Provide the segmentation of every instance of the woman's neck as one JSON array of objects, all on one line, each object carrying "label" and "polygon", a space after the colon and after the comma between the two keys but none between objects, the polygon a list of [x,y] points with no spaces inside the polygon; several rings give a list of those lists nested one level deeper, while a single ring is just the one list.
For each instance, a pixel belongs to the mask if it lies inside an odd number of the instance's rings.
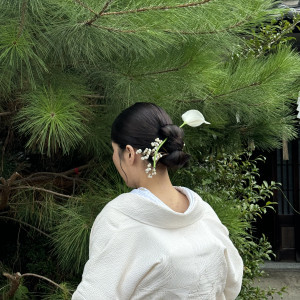
[{"label": "woman's neck", "polygon": [[164,171],[159,173],[151,178],[141,179],[140,183],[137,187],[142,187],[148,190],[168,206],[175,211],[182,213],[186,211],[189,205],[189,201],[186,196],[182,194],[177,190],[175,188],[172,184],[168,174],[167,169]]},{"label": "woman's neck", "polygon": [[159,170],[156,175],[155,175],[151,178],[146,177],[148,176],[143,176],[139,181],[137,185],[139,185],[136,187],[143,187],[147,189],[153,193],[153,194],[165,192],[163,191],[168,190],[174,188],[171,182],[167,169],[163,169],[165,170]]}]

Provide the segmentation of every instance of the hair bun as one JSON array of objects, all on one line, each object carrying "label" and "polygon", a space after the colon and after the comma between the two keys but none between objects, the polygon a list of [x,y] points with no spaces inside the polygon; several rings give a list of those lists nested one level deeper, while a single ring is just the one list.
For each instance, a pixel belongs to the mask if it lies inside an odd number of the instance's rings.
[{"label": "hair bun", "polygon": [[162,147],[162,152],[167,152],[168,154],[163,156],[159,161],[163,164],[170,168],[178,168],[185,167],[188,163],[190,156],[183,151],[184,142],[183,140],[184,136],[184,132],[181,128],[176,125],[166,125],[161,128],[159,134],[163,139],[166,138],[168,139]]}]

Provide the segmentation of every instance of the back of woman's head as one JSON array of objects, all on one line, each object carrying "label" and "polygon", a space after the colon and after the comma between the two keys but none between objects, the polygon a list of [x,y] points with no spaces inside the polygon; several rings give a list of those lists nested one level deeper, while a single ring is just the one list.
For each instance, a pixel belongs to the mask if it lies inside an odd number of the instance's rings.
[{"label": "back of woman's head", "polygon": [[[167,139],[159,151],[163,155],[158,162],[170,168],[178,168],[186,166],[189,160],[190,156],[183,151],[184,141],[183,142],[184,133],[182,129],[176,125],[173,124],[171,119],[164,109],[154,104],[139,102],[122,111],[113,123],[111,133],[111,140],[117,144],[118,144],[121,149],[125,149],[126,145],[130,145],[136,149],[154,148],[150,145],[157,138],[162,140]],[[148,161],[153,162],[152,157],[149,157]]]}]

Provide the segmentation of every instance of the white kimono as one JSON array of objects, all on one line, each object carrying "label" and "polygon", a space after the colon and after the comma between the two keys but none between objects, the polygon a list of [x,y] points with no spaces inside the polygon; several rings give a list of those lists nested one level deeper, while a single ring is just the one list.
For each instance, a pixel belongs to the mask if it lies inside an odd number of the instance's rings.
[{"label": "white kimono", "polygon": [[122,194],[107,204],[97,217],[92,228],[90,238],[89,258],[84,269],[81,282],[73,295],[72,300],[141,300],[182,300],[186,299],[209,300],[234,300],[240,292],[243,272],[243,263],[241,257],[229,238],[227,228],[222,224],[212,208],[195,193],[183,187],[176,188],[190,199],[190,206],[185,213],[178,213],[166,206],[155,203],[149,199],[133,193]]}]

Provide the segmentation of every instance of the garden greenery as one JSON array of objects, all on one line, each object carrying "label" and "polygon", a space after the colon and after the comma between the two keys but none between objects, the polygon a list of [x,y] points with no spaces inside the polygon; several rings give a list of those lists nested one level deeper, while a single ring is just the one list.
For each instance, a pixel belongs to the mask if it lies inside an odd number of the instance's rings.
[{"label": "garden greenery", "polygon": [[190,169],[176,173],[173,179],[179,184],[191,187],[213,206],[230,233],[245,262],[245,275],[241,299],[265,299],[274,292],[253,287],[252,281],[261,275],[258,265],[273,254],[265,237],[253,237],[253,225],[256,218],[262,218],[267,209],[273,209],[272,195],[277,183],[258,183],[256,162],[248,154],[226,155],[226,153],[238,153],[249,146],[268,150],[281,147],[282,140],[289,141],[296,137],[296,117],[294,110],[299,88],[300,60],[298,53],[292,49],[289,35],[298,25],[299,19],[285,20],[286,11],[275,7],[273,0],[211,0],[195,1],[173,0],[79,0],[0,0],[0,226],[5,228],[0,243],[1,271],[7,275],[1,277],[0,293],[4,299],[68,299],[79,281],[88,252],[89,231],[96,216],[107,202],[127,190],[111,163],[110,127],[113,119],[125,107],[138,101],[153,102],[165,108],[177,125],[181,123],[180,116],[185,110],[194,109],[200,110],[210,124],[195,129],[185,128],[185,143],[194,160]]},{"label": "garden greenery", "polygon": [[272,201],[273,192],[279,187],[279,183],[262,181],[259,177],[258,163],[266,159],[262,156],[253,158],[250,151],[245,153],[217,156],[219,157],[211,156],[205,159],[203,163],[194,165],[187,170],[179,172],[180,185],[184,179],[183,184],[197,191],[214,209],[224,225],[229,229],[230,236],[240,253],[244,262],[244,268],[243,287],[238,299],[252,300],[259,299],[265,299],[276,292],[280,294],[283,291],[277,291],[270,289],[266,291],[258,288],[253,285],[253,279],[261,277],[264,273],[260,268],[265,260],[270,260],[274,254],[269,243],[264,235],[260,237],[254,234],[255,230],[255,222],[257,218],[261,218],[266,214],[268,209],[275,210],[277,204]]},{"label": "garden greenery", "polygon": [[[268,209],[275,209],[275,204],[272,200],[273,193],[278,187],[277,183],[263,181],[259,184],[259,170],[256,163],[266,160],[262,155],[253,159],[250,152],[240,154],[211,156],[203,160],[201,164],[194,162],[188,169],[177,171],[173,176],[174,184],[184,185],[198,192],[214,209],[224,225],[229,229],[230,236],[242,256],[245,266],[242,292],[239,296],[240,300],[268,299],[267,297],[276,293],[281,294],[282,290],[263,290],[253,285],[253,280],[260,277],[265,273],[259,268],[265,260],[270,260],[273,255],[270,244],[263,234],[260,238],[254,235],[254,223],[257,218],[262,218]],[[43,240],[51,254],[50,259],[38,249],[40,242],[33,249],[32,256],[26,257],[26,263],[35,265],[32,270],[49,273],[52,279],[68,281],[63,283],[64,288],[60,289],[47,282],[35,287],[37,295],[43,299],[61,299],[69,299],[73,288],[80,279],[84,265],[88,257],[88,247],[89,233],[94,219],[104,205],[122,192],[128,191],[127,187],[122,183],[120,176],[116,174],[109,177],[104,177],[98,172],[93,172],[98,181],[88,183],[81,197],[69,199],[66,204],[60,203],[51,197],[48,201],[48,208],[45,201],[35,201],[35,210],[27,203],[23,208],[27,213],[18,208],[18,220],[24,220],[24,226],[29,232],[27,236],[28,241],[24,243],[24,249],[32,248],[32,241]],[[29,280],[24,278],[23,283],[24,287],[18,292],[30,295],[27,287],[25,288]],[[33,225],[47,234],[43,236],[41,232],[26,227],[27,222]],[[49,214],[51,210],[53,223],[49,223]],[[33,211],[35,215],[28,216],[28,211]],[[93,189],[88,188],[93,183]],[[36,264],[37,259],[42,259]],[[57,264],[60,269],[55,269]],[[3,292],[7,291],[7,286]]]}]

